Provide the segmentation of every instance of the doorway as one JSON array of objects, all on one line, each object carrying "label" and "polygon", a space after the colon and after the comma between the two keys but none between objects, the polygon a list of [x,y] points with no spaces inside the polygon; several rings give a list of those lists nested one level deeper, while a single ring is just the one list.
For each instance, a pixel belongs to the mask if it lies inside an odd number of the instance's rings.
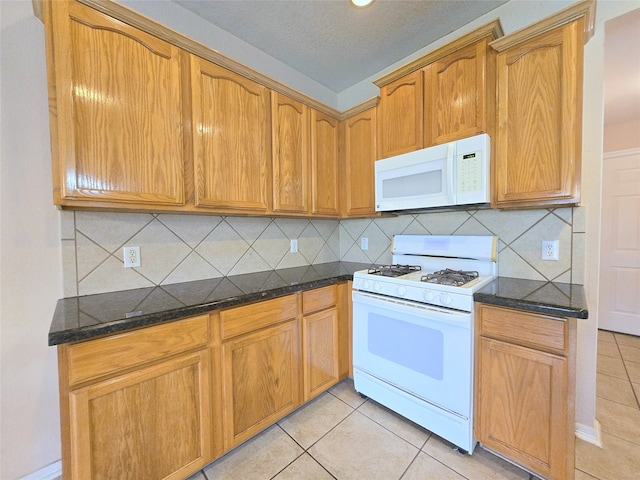
[{"label": "doorway", "polygon": [[640,76],[640,8],[608,21],[605,25],[605,85],[604,158],[603,162],[600,259],[600,286],[598,320],[598,328],[640,336],[640,84],[636,81]]}]

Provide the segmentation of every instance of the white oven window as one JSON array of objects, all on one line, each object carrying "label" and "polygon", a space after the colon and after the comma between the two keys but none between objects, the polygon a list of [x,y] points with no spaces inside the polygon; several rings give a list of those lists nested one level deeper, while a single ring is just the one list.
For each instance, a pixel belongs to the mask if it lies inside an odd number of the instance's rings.
[{"label": "white oven window", "polygon": [[[444,372],[443,359],[444,337],[442,331],[410,323],[371,312],[368,317],[368,350],[372,354],[431,378],[442,381]],[[430,361],[425,361],[426,357]]]},{"label": "white oven window", "polygon": [[387,199],[391,199],[442,194],[443,190],[442,170],[431,171],[418,173],[397,177],[382,180],[383,190],[383,198]]}]

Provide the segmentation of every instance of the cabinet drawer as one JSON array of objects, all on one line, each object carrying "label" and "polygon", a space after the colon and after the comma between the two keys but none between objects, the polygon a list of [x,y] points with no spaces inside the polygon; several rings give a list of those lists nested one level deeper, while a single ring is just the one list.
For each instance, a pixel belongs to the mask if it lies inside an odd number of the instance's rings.
[{"label": "cabinet drawer", "polygon": [[479,334],[501,339],[509,340],[539,348],[545,348],[567,352],[567,322],[562,318],[524,312],[516,310],[480,305],[478,312],[478,322]]},{"label": "cabinet drawer", "polygon": [[259,302],[223,311],[220,314],[221,336],[223,340],[252,331],[293,318],[297,318],[298,314],[297,307],[297,297],[293,295],[283,297]]},{"label": "cabinet drawer", "polygon": [[337,304],[337,285],[331,285],[329,286],[303,292],[302,296],[303,308],[303,313],[306,314],[331,307]]},{"label": "cabinet drawer", "polygon": [[89,379],[113,373],[131,367],[159,359],[198,347],[204,347],[209,340],[208,315],[199,316],[111,336],[67,346],[67,354],[69,374],[69,384],[73,385]]}]

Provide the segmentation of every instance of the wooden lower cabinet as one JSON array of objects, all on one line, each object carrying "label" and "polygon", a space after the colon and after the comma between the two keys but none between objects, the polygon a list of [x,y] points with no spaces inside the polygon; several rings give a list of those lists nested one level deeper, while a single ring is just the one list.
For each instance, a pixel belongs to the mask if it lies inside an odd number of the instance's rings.
[{"label": "wooden lower cabinet", "polygon": [[184,479],[294,410],[307,400],[326,390],[348,374],[350,347],[348,304],[349,283],[337,284],[112,335],[58,346],[63,476],[64,480],[105,479]]},{"label": "wooden lower cabinet", "polygon": [[338,382],[340,378],[339,363],[339,322],[338,289],[337,284],[304,292],[302,293],[303,304],[302,331],[303,353],[303,397],[305,401],[317,395]]},{"label": "wooden lower cabinet", "polygon": [[207,347],[208,315],[197,317],[85,342],[61,345],[59,351],[62,434],[63,473],[64,479],[181,479],[198,470],[212,460],[210,394],[210,353]]},{"label": "wooden lower cabinet", "polygon": [[476,375],[475,438],[486,447],[514,461],[531,471],[550,479],[574,479],[575,426],[574,421],[575,373],[575,320],[529,313],[479,304],[477,310]]},{"label": "wooden lower cabinet", "polygon": [[299,368],[299,337],[298,320],[295,318],[280,324],[234,338],[222,344],[223,362],[224,443],[226,451],[246,440],[292,411],[300,405]]}]

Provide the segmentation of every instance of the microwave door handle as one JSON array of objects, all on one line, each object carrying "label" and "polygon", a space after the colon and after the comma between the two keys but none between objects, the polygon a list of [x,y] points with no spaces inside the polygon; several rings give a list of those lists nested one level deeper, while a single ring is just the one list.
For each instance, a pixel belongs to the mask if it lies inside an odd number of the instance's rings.
[{"label": "microwave door handle", "polygon": [[448,200],[451,205],[455,204],[454,183],[453,172],[454,174],[454,159],[455,143],[451,141],[448,145],[447,156],[447,181],[448,185],[447,192],[447,196]]}]

